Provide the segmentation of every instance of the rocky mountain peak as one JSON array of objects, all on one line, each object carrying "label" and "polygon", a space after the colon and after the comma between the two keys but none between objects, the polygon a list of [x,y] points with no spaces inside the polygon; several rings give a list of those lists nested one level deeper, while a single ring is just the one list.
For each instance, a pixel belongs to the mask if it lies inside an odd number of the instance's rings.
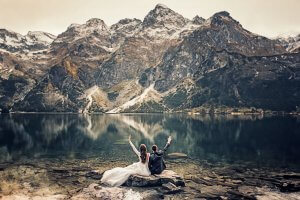
[{"label": "rocky mountain peak", "polygon": [[205,19],[201,17],[200,18],[197,14],[192,20],[192,23],[195,24],[200,25],[204,23],[205,21]]},{"label": "rocky mountain peak", "polygon": [[143,21],[143,25],[144,27],[157,26],[166,26],[170,25],[178,27],[182,27],[186,24],[188,20],[186,19],[181,15],[172,10],[166,6],[162,4],[157,4],[154,9],[149,12],[146,16]]},{"label": "rocky mountain peak", "polygon": [[67,30],[70,29],[80,26],[80,24],[74,23],[72,23],[72,24],[68,26]]},{"label": "rocky mountain peak", "polygon": [[85,24],[75,24],[75,23],[70,25],[65,32],[64,31],[61,35],[65,34],[67,32],[72,33],[76,32],[77,33],[88,34],[88,33],[96,31],[97,32],[106,32],[110,29],[108,27],[103,20],[96,18],[91,18],[93,19],[89,19]]},{"label": "rocky mountain peak", "polygon": [[40,31],[28,31],[28,34],[27,32],[26,36],[39,37],[43,35],[44,35],[51,38],[55,38],[56,36],[52,34],[46,32]]},{"label": "rocky mountain peak", "polygon": [[156,9],[170,9],[165,5],[160,3],[156,5],[155,8]]},{"label": "rocky mountain peak", "polygon": [[97,27],[101,30],[107,30],[108,28],[104,21],[100,19],[96,18],[93,18],[91,19],[86,22],[86,26],[91,27]]},{"label": "rocky mountain peak", "polygon": [[217,17],[221,16],[226,17],[230,17],[230,13],[226,11],[220,11],[222,12],[218,12],[213,15],[213,17]]},{"label": "rocky mountain peak", "polygon": [[48,48],[48,47],[52,42],[55,38],[55,36],[49,33],[38,31],[29,31],[27,35],[22,35],[18,33],[4,29],[0,29],[0,49],[13,53],[18,52],[33,51],[42,50]]},{"label": "rocky mountain peak", "polygon": [[140,30],[142,21],[138,19],[135,18],[133,19],[126,18],[121,20],[118,23],[114,24],[110,27],[111,38],[113,43],[117,46],[119,46],[125,39],[126,38],[132,36],[137,32]]},{"label": "rocky mountain peak", "polygon": [[0,29],[0,38],[11,37],[17,38],[21,38],[22,36],[22,35],[12,31],[10,31],[6,29],[2,29],[4,28]]},{"label": "rocky mountain peak", "polygon": [[4,50],[10,52],[16,52],[20,50],[23,46],[24,45],[22,42],[22,35],[6,29],[0,29],[0,50]]},{"label": "rocky mountain peak", "polygon": [[210,18],[208,20],[211,25],[220,26],[224,25],[225,24],[234,24],[239,25],[239,22],[234,19],[231,17],[229,12],[225,11],[221,11],[221,12],[216,13]]},{"label": "rocky mountain peak", "polygon": [[53,42],[53,41],[56,37],[56,36],[49,33],[44,32],[40,31],[29,31],[25,37],[28,41],[40,43],[45,44],[45,45],[48,44],[48,45]]},{"label": "rocky mountain peak", "polygon": [[72,24],[68,27],[66,31],[62,33],[54,40],[53,45],[59,44],[70,43],[80,39],[90,37],[90,36],[99,38],[102,37],[108,37],[110,34],[108,26],[107,26],[103,20],[97,18],[93,18],[89,20],[84,24]]},{"label": "rocky mountain peak", "polygon": [[21,40],[23,36],[21,34],[11,31],[10,31],[6,29],[0,29],[0,43],[8,43],[12,42],[12,43],[16,42],[20,42],[20,40]]},{"label": "rocky mountain peak", "polygon": [[286,49],[287,51],[296,53],[299,52],[300,52],[300,34],[296,34],[298,35],[290,36],[291,35],[287,36],[280,36],[276,38],[275,39],[281,43]]},{"label": "rocky mountain peak", "polygon": [[118,23],[114,24],[109,28],[114,31],[118,30],[122,30],[123,31],[127,26],[127,28],[130,27],[134,27],[142,23],[142,21],[138,19],[134,18],[134,19],[125,18],[125,19],[120,20]]}]

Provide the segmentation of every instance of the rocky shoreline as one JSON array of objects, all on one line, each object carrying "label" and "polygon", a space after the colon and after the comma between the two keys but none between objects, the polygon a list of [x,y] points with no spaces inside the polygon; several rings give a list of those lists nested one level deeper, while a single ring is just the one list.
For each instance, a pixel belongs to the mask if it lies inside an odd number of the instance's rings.
[{"label": "rocky shoreline", "polygon": [[3,113],[0,107],[0,114],[10,114],[8,113],[15,114],[178,114],[199,115],[219,115],[240,116],[248,116],[246,115],[255,116],[260,116],[264,117],[275,116],[300,116],[300,112],[296,111],[292,112],[278,111],[265,110],[267,111],[261,110],[257,110],[253,111],[250,109],[236,109],[232,108],[227,110],[219,110],[219,109],[212,111],[209,109],[192,109],[176,111],[146,112],[132,112],[110,113],[97,112],[87,113],[65,112],[23,112],[4,110]]},{"label": "rocky shoreline", "polygon": [[266,110],[258,108],[250,107],[234,107],[218,106],[209,105],[205,106],[186,110],[183,111],[191,115],[216,114],[235,115],[237,116],[242,115],[249,115],[268,116],[281,116],[290,115],[295,116],[300,115],[300,109],[298,108],[294,111],[290,112],[284,111]]},{"label": "rocky shoreline", "polygon": [[[181,184],[171,183],[172,182],[150,184],[146,181],[142,182],[133,176],[126,184],[131,186],[121,186],[116,193],[117,197],[122,194],[122,198],[126,199],[126,195],[135,195],[136,199],[237,199],[300,199],[300,171],[296,169],[271,168],[252,166],[246,163],[242,164],[237,163],[233,164],[219,163],[211,164],[204,160],[197,161],[186,158],[179,158],[166,161],[168,168],[176,173],[183,178],[185,187]],[[63,160],[61,159],[47,159],[34,160],[36,159],[4,163],[0,164],[0,199],[98,199],[97,195],[91,194],[105,194],[110,193],[111,188],[99,184],[103,172],[113,167],[120,166],[126,166],[131,162],[114,160],[106,161],[97,158],[80,160],[76,159]],[[137,186],[137,183],[144,183],[138,187],[132,187],[132,185]]]}]

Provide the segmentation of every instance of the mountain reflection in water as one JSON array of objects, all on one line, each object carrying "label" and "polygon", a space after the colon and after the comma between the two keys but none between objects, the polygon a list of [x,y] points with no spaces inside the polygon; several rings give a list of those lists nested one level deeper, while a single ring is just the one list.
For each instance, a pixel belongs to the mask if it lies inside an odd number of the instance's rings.
[{"label": "mountain reflection in water", "polygon": [[198,116],[155,114],[125,114],[103,115],[57,114],[1,114],[0,119],[0,162],[13,161],[24,158],[47,158],[52,157],[65,159],[95,157],[106,159],[135,159],[127,142],[127,139],[130,133],[136,146],[144,142],[150,148],[153,143],[158,144],[161,148],[165,144],[167,136],[171,135],[174,140],[168,152],[182,152],[193,158],[213,162],[247,162],[259,165],[275,165],[283,167],[300,167],[300,124],[299,119],[292,117],[273,117],[261,118],[254,116],[244,116],[240,117],[228,116]]}]

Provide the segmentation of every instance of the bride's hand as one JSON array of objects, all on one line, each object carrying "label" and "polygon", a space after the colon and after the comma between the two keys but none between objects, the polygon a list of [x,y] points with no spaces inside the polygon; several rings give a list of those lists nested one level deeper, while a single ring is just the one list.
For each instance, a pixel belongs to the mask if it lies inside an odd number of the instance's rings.
[{"label": "bride's hand", "polygon": [[172,138],[170,135],[168,138],[168,142],[170,145]]},{"label": "bride's hand", "polygon": [[129,135],[128,140],[129,141],[131,141],[131,135]]}]

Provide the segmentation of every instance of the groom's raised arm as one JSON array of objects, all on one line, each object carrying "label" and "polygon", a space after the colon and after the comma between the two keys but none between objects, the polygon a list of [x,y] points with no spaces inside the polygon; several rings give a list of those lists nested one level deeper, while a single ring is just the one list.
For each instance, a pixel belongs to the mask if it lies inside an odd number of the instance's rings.
[{"label": "groom's raised arm", "polygon": [[164,148],[163,149],[164,152],[167,151],[167,150],[169,147],[171,143],[172,138],[171,137],[170,135],[168,138],[168,140]]}]

